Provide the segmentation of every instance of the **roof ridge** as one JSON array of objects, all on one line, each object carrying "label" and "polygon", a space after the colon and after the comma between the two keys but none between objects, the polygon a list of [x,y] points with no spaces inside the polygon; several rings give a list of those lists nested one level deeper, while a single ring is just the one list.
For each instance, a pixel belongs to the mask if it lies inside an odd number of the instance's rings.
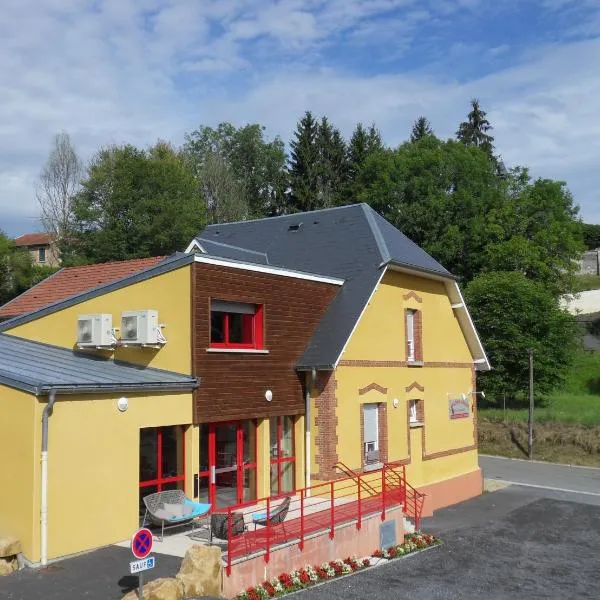
[{"label": "roof ridge", "polygon": [[238,246],[221,242],[215,240],[207,239],[200,237],[196,237],[195,240],[200,242],[204,241],[205,242],[243,251],[249,253],[264,256],[268,264],[268,256],[266,252],[262,252],[248,249],[241,246]]},{"label": "roof ridge", "polygon": [[75,265],[67,267],[64,267],[60,270],[71,270],[76,269],[91,268],[110,265],[115,265],[127,263],[146,261],[157,259],[163,260],[169,256],[167,255],[158,255],[160,256],[143,257],[128,259],[107,261],[103,262],[96,263],[92,263],[81,265]]},{"label": "roof ridge", "polygon": [[388,248],[382,233],[381,232],[373,214],[374,209],[365,203],[360,203],[370,228],[375,240],[383,263],[388,263],[391,259],[391,255]]},{"label": "roof ridge", "polygon": [[360,206],[365,203],[355,203],[346,205],[323,208],[309,211],[305,211],[272,216],[270,217],[264,217],[256,219],[252,219],[233,221],[225,223],[218,223],[207,225],[203,231],[210,228],[219,227],[230,225],[235,225],[245,223],[251,223],[263,221],[270,221],[278,219],[298,217],[304,215],[310,215],[330,211],[335,211],[347,209]]}]

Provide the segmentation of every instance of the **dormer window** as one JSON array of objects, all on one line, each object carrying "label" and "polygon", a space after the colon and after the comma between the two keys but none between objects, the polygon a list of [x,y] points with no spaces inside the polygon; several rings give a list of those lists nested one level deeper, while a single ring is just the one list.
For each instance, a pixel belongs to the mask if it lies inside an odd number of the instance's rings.
[{"label": "dormer window", "polygon": [[263,305],[258,305],[224,301],[211,300],[211,322],[210,347],[215,348],[246,349],[262,349],[264,344],[263,329]]}]

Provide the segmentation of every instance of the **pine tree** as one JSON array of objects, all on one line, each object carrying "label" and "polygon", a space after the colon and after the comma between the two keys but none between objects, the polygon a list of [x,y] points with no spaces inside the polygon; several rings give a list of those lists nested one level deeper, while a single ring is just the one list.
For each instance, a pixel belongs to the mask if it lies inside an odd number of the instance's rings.
[{"label": "pine tree", "polygon": [[317,204],[323,208],[339,204],[343,194],[343,187],[346,182],[346,147],[345,142],[339,130],[331,125],[327,117],[323,117],[319,125],[317,142],[319,153],[319,186]]},{"label": "pine tree", "polygon": [[471,99],[472,110],[467,117],[467,121],[461,123],[456,134],[458,140],[467,146],[472,146],[480,148],[488,153],[491,159],[495,160],[493,153],[494,147],[493,145],[494,137],[488,134],[493,128],[486,116],[486,112],[481,109],[478,99]]},{"label": "pine tree", "polygon": [[370,156],[382,150],[384,148],[380,133],[373,123],[367,131],[362,123],[358,123],[351,137],[348,147],[347,156],[347,181],[345,193],[348,202],[355,202],[356,183],[361,170]]},{"label": "pine tree", "polygon": [[290,189],[287,211],[292,212],[313,210],[318,207],[319,184],[320,174],[318,137],[319,133],[319,124],[315,119],[310,111],[307,111],[304,116],[298,123],[293,139],[290,144],[291,151],[289,165]]},{"label": "pine tree", "polygon": [[411,143],[415,143],[420,140],[427,136],[433,136],[434,134],[433,130],[430,123],[426,117],[420,116],[414,123],[412,129],[410,139]]}]

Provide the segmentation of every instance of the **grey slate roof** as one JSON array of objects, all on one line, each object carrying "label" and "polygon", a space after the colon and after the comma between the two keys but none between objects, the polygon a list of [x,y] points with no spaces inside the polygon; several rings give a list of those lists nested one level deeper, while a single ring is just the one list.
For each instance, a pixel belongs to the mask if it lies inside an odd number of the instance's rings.
[{"label": "grey slate roof", "polygon": [[319,368],[331,368],[336,362],[350,334],[378,281],[384,265],[390,262],[412,269],[452,279],[451,273],[364,203],[354,205],[264,219],[208,226],[195,238],[210,254],[228,258],[239,258],[240,248],[266,256],[267,264],[344,279],[345,283],[326,311],[309,344],[296,366],[300,369]]},{"label": "grey slate roof", "polygon": [[27,340],[6,334],[0,334],[0,383],[21,390],[38,395],[48,393],[51,388],[56,388],[59,393],[98,393],[104,391],[120,392],[192,390],[198,385],[197,379],[191,376],[153,368],[129,364],[74,352],[70,350]]}]

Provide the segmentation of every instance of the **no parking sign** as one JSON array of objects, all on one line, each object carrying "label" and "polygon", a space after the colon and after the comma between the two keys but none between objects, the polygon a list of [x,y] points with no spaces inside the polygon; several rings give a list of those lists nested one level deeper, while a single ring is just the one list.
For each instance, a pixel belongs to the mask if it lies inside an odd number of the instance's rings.
[{"label": "no parking sign", "polygon": [[138,591],[140,600],[143,598],[143,571],[151,569],[155,567],[155,558],[148,555],[152,552],[153,541],[152,532],[146,528],[141,528],[132,535],[131,548],[134,557],[139,560],[130,563],[130,571],[132,574],[139,573],[139,586]]},{"label": "no parking sign", "polygon": [[142,528],[134,533],[131,543],[131,549],[135,558],[140,559],[146,558],[152,552],[153,539],[151,531],[147,528]]}]

